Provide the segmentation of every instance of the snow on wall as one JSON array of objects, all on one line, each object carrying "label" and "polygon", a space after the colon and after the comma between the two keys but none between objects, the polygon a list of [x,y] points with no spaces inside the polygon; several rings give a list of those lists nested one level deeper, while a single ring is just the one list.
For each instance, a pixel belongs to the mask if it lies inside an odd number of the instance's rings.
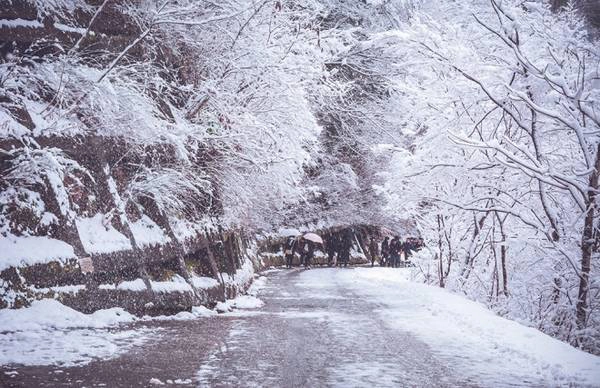
[{"label": "snow on wall", "polygon": [[157,245],[161,245],[170,242],[171,240],[158,225],[147,216],[143,214],[142,218],[135,222],[130,222],[130,227],[135,239],[137,245],[141,247]]},{"label": "snow on wall", "polygon": [[35,28],[43,28],[44,26],[42,23],[36,20],[29,20],[19,18],[15,19],[10,19],[12,20],[4,19],[0,19],[0,28],[16,28],[20,27]]},{"label": "snow on wall", "polygon": [[[143,280],[140,278],[130,281],[124,281],[118,284],[116,287],[118,290],[135,291],[135,292],[144,291],[147,289],[145,284]],[[105,285],[105,289],[109,289],[110,285]]]},{"label": "snow on wall", "polygon": [[184,278],[179,275],[176,275],[171,278],[171,281],[150,281],[153,291],[159,293],[182,292],[192,292],[192,288],[189,283],[186,282]]},{"label": "snow on wall", "polygon": [[196,238],[198,235],[206,233],[206,231],[212,232],[216,231],[216,227],[217,223],[213,220],[209,218],[205,218],[201,220],[193,222],[186,220],[175,218],[170,218],[169,222],[175,236],[181,243],[188,239]]},{"label": "snow on wall", "polygon": [[77,33],[82,35],[86,33],[86,28],[78,27],[74,27],[60,23],[54,22],[54,27],[62,31],[67,32]]},{"label": "snow on wall", "polygon": [[105,222],[103,214],[99,213],[90,218],[77,218],[76,223],[80,238],[84,248],[87,253],[94,254],[109,253],[119,251],[133,249],[129,239],[118,231],[109,223]]},{"label": "snow on wall", "polygon": [[74,250],[72,246],[63,241],[44,236],[15,236],[10,234],[6,237],[0,237],[0,271],[12,266],[16,267],[21,266],[45,263],[56,260],[61,261],[67,259],[75,258]]},{"label": "snow on wall", "polygon": [[195,275],[191,277],[191,282],[194,287],[202,289],[206,289],[215,287],[219,285],[219,283],[216,279],[208,277],[201,277]]},{"label": "snow on wall", "polygon": [[81,291],[86,289],[86,284],[79,284],[77,285],[55,286],[50,287],[38,288],[34,286],[27,287],[32,291],[39,293],[43,293],[45,294],[51,292],[76,294]]}]

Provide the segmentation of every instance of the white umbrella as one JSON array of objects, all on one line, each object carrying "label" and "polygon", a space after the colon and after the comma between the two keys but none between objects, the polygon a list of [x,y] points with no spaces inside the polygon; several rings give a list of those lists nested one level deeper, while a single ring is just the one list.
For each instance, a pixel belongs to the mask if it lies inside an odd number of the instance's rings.
[{"label": "white umbrella", "polygon": [[323,242],[322,238],[318,235],[314,233],[308,233],[303,236],[304,239],[317,243],[323,244]]}]

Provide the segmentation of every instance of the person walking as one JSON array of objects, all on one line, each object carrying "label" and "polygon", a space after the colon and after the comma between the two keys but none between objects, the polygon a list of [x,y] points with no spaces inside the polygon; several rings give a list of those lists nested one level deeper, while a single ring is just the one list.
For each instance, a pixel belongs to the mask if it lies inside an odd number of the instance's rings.
[{"label": "person walking", "polygon": [[381,245],[381,261],[380,265],[383,266],[389,265],[389,238],[390,237],[386,236],[383,241]]},{"label": "person walking", "polygon": [[311,241],[308,241],[305,248],[306,249],[304,259],[304,266],[306,269],[310,269],[311,264],[314,257],[315,244]]},{"label": "person walking", "polygon": [[402,244],[399,236],[396,236],[391,242],[389,247],[390,253],[391,266],[394,268],[398,268],[400,261],[400,255],[402,247],[401,244]]},{"label": "person walking", "polygon": [[327,265],[330,266],[335,265],[335,255],[339,248],[338,249],[339,244],[337,236],[338,235],[332,234],[328,240],[327,241],[327,256],[328,254]]},{"label": "person walking", "polygon": [[343,236],[339,253],[340,257],[340,266],[347,267],[349,263],[350,257],[350,252],[352,244],[352,233],[350,230],[346,230]]},{"label": "person walking", "polygon": [[306,241],[301,237],[300,236],[299,240],[296,245],[296,250],[299,254],[299,266],[303,266],[305,260],[306,248]]},{"label": "person walking", "polygon": [[295,247],[297,242],[295,237],[291,236],[286,240],[284,251],[284,252],[286,263],[286,268],[291,268],[292,266],[292,262],[293,260]]},{"label": "person walking", "polygon": [[379,257],[379,249],[378,244],[374,236],[373,235],[370,239],[369,244],[369,248],[371,259],[371,266],[373,267],[375,262]]},{"label": "person walking", "polygon": [[413,251],[416,247],[414,238],[409,238],[405,241],[404,245],[404,249],[405,261],[409,262],[412,255]]}]

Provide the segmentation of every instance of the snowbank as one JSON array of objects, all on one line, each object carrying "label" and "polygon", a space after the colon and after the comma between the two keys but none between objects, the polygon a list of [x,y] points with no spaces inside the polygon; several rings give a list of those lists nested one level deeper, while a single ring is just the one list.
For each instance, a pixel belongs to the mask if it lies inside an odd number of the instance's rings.
[{"label": "snowbank", "polygon": [[259,308],[264,306],[264,302],[258,298],[254,296],[250,295],[241,295],[232,300],[232,307],[240,309],[250,309]]},{"label": "snowbank", "polygon": [[[357,268],[351,271],[335,271],[335,280],[383,306],[378,312],[389,326],[413,334],[430,346],[432,350],[453,365],[457,366],[462,373],[483,385],[499,387],[504,386],[535,385],[551,386],[575,384],[597,386],[600,382],[600,357],[583,352],[534,329],[498,316],[482,305],[440,288],[408,281],[410,274],[410,269],[370,268]],[[327,279],[320,279],[325,282],[331,282],[331,273]]]},{"label": "snowbank", "polygon": [[91,314],[85,314],[72,309],[53,299],[44,299],[33,302],[29,308],[13,309],[0,309],[0,332],[15,332],[37,330],[75,328],[80,328],[84,327],[93,328],[99,328],[112,326],[122,323],[135,321],[135,317],[121,308],[114,308],[103,310],[99,310]]},{"label": "snowbank", "polygon": [[0,365],[12,364],[35,365],[63,365],[68,366],[84,364],[96,359],[104,359],[116,357],[134,346],[140,345],[147,339],[151,330],[144,328],[115,331],[107,329],[122,323],[127,323],[135,320],[134,316],[120,308],[100,310],[92,314],[84,314],[68,307],[53,299],[45,299],[33,302],[29,308],[0,310]]},{"label": "snowbank", "polygon": [[256,309],[264,306],[264,302],[257,297],[258,292],[266,286],[267,279],[265,276],[261,276],[254,280],[252,284],[248,289],[246,295],[240,295],[233,299],[229,299],[224,302],[218,302],[214,309],[220,313],[227,313],[232,311],[235,309]]},{"label": "snowbank", "polygon": [[46,263],[57,260],[61,261],[66,259],[75,258],[73,247],[65,242],[47,237],[43,236],[29,236],[25,237],[10,235],[6,237],[0,236],[0,271],[13,266],[13,267]]},{"label": "snowbank", "polygon": [[215,305],[215,310],[220,313],[226,313],[231,312],[235,309],[252,309],[259,308],[264,306],[264,302],[255,296],[249,295],[241,295],[233,299],[229,299],[224,302],[218,302],[216,306]]},{"label": "snowbank", "polygon": [[152,316],[144,316],[143,319],[146,320],[171,321],[180,321],[191,320],[204,317],[211,317],[217,315],[217,312],[209,309],[204,306],[193,306],[191,312],[183,311],[178,313],[178,314],[167,316],[164,315],[151,317]]},{"label": "snowbank", "polygon": [[253,278],[254,274],[254,269],[252,261],[250,259],[246,259],[243,263],[240,269],[238,269],[232,277],[226,273],[221,274],[223,278],[226,285],[234,286],[238,288],[242,288],[251,282]]}]

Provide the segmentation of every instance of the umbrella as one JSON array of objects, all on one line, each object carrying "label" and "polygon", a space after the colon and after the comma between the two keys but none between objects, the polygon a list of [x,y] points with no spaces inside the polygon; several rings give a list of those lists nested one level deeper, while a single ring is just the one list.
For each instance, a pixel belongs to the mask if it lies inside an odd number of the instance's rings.
[{"label": "umbrella", "polygon": [[382,227],[381,229],[381,233],[385,238],[385,236],[392,237],[396,235],[397,235],[397,233],[390,229],[385,227]]},{"label": "umbrella", "polygon": [[305,239],[316,243],[323,244],[323,242],[322,238],[318,235],[314,233],[308,233],[303,236],[304,240]]}]

